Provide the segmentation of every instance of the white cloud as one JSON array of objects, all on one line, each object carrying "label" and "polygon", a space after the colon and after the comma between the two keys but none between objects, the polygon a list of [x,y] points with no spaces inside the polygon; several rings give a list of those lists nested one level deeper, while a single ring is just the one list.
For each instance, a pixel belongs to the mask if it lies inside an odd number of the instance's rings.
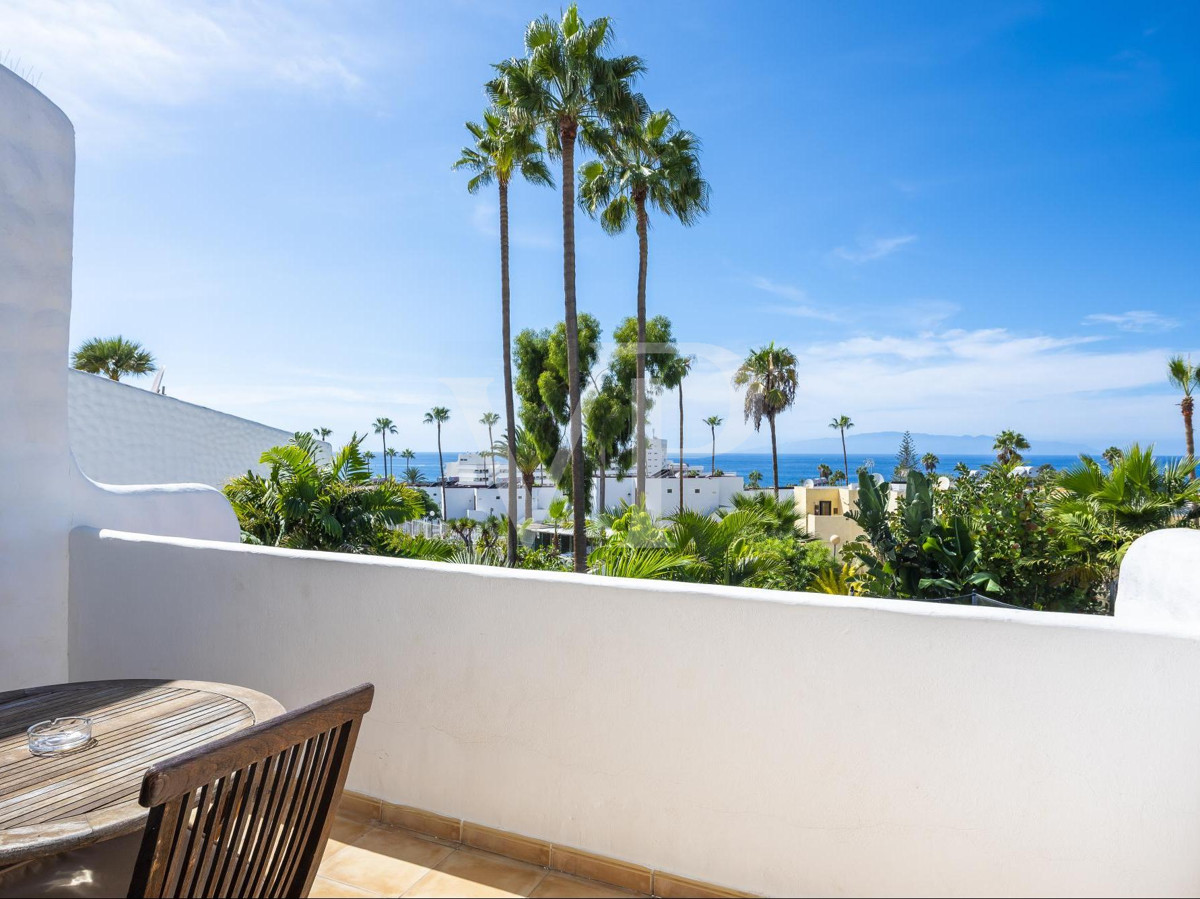
[{"label": "white cloud", "polygon": [[1179,322],[1152,311],[1144,310],[1131,310],[1126,312],[1117,314],[1099,313],[1086,316],[1084,320],[1084,324],[1111,325],[1122,331],[1133,332],[1160,332],[1170,330],[1179,326]]},{"label": "white cloud", "polygon": [[838,258],[852,263],[859,264],[884,258],[894,253],[903,247],[917,240],[917,236],[910,234],[884,238],[877,238],[869,240],[860,240],[855,248],[840,246],[833,250],[833,255]]},{"label": "white cloud", "polygon": [[145,110],[176,107],[204,100],[234,87],[346,93],[358,91],[363,81],[356,68],[363,61],[363,49],[346,38],[330,18],[331,7],[260,0],[201,2],[194,0],[120,0],[6,0],[0,7],[0,49],[20,58],[41,87],[74,120],[81,135],[104,141],[140,141],[147,124]]},{"label": "white cloud", "polygon": [[835,321],[839,318],[833,313],[819,309],[811,304],[805,291],[792,285],[778,283],[762,276],[755,276],[749,280],[751,285],[760,290],[792,301],[790,305],[769,307],[771,311],[803,318],[828,321]]}]

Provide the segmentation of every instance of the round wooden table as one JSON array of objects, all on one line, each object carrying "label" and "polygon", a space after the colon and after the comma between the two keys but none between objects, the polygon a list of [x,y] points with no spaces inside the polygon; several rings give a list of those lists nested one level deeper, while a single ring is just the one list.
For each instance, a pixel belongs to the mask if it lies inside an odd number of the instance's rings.
[{"label": "round wooden table", "polygon": [[[129,833],[143,826],[149,811],[137,803],[143,776],[151,765],[282,713],[284,707],[267,695],[241,687],[206,682],[157,680],[121,680],[64,684],[0,693],[0,868]],[[93,719],[93,741],[87,747],[55,757],[34,757],[27,747],[26,728],[50,718],[84,716]]]}]

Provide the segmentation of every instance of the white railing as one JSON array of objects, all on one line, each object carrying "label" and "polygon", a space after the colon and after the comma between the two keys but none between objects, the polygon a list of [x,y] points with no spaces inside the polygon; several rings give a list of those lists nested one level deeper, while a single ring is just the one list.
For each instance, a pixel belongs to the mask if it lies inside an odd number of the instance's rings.
[{"label": "white railing", "polygon": [[713,882],[771,894],[1194,894],[1200,890],[1200,701],[1200,637],[1131,630],[1116,621],[1050,614],[702,587],[288,551],[80,529],[71,536],[70,671],[72,678],[179,677],[227,681],[266,691],[291,707],[364,680],[376,683],[376,705],[366,721],[349,786],[361,792]]}]

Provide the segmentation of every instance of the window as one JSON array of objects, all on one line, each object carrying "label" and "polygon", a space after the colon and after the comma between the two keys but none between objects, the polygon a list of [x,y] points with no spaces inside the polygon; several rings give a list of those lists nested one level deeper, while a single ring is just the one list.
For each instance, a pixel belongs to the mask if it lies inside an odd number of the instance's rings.
[{"label": "window", "polygon": [[701,491],[700,488],[695,488],[694,492],[696,493],[694,494],[700,494]]},{"label": "window", "polygon": [[670,494],[673,492],[672,488],[667,488],[666,493]]},{"label": "window", "polygon": [[832,515],[832,501],[819,501],[816,505],[815,514],[820,515]]}]

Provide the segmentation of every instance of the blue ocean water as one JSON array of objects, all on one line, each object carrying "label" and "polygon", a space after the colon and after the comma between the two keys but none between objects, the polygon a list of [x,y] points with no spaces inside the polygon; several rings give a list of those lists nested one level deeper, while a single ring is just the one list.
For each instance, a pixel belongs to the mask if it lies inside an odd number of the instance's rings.
[{"label": "blue ocean water", "polygon": [[[818,467],[823,463],[836,470],[843,468],[842,454],[780,454],[779,459],[780,485],[802,483],[805,479],[818,477]],[[745,478],[753,469],[761,472],[763,485],[771,483],[771,457],[769,453],[717,453],[716,466],[726,473],[736,473]],[[939,472],[949,474],[960,461],[975,470],[995,461],[994,455],[978,454],[940,454]],[[873,456],[851,453],[848,458],[852,473],[865,463],[873,463],[870,469],[890,478],[895,464],[895,456],[879,454]],[[1048,463],[1059,470],[1078,463],[1078,456],[1029,454],[1025,458],[1025,463],[1036,467]],[[432,481],[438,477],[438,457],[436,452],[417,452],[414,461],[414,466],[421,471],[423,478]],[[705,454],[689,454],[684,458],[688,463],[701,466],[707,472],[710,467],[710,457]],[[404,471],[405,460],[396,456],[395,474],[402,479]],[[373,470],[380,475],[383,471],[382,460],[378,454],[372,461]],[[458,458],[458,451],[443,453],[447,463]]]}]

